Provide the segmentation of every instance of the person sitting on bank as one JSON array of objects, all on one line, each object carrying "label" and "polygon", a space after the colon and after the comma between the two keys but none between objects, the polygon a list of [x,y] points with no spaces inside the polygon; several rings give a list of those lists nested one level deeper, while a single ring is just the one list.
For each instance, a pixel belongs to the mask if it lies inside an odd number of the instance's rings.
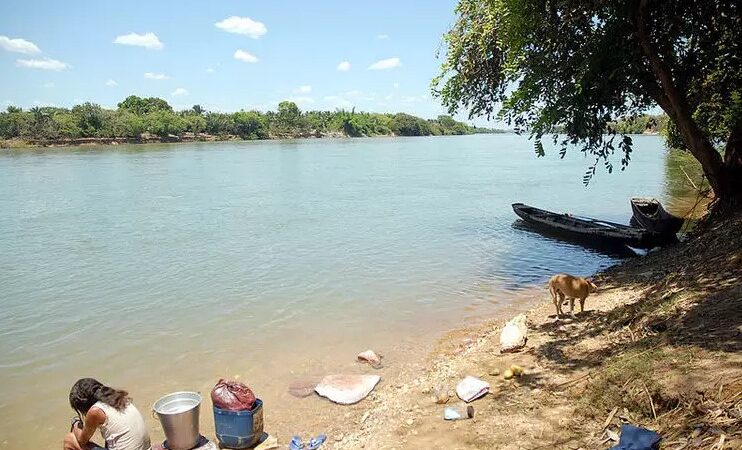
[{"label": "person sitting on bank", "polygon": [[134,405],[127,392],[109,387],[92,378],[84,378],[77,381],[73,386],[69,395],[70,406],[76,411],[78,416],[73,420],[72,429],[65,437],[63,444],[63,450],[92,450],[104,448],[91,442],[94,433],[98,428],[105,442],[105,449],[112,450],[151,450],[151,444],[146,424],[140,412]]}]

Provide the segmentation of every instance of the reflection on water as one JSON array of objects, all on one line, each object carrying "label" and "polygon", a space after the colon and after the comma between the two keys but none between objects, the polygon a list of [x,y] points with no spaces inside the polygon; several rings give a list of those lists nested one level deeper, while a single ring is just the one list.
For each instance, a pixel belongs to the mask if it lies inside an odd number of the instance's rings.
[{"label": "reflection on water", "polygon": [[142,410],[167,391],[189,389],[207,392],[219,376],[242,375],[266,401],[266,420],[292,428],[299,422],[296,401],[285,393],[289,379],[299,374],[358,369],[353,361],[356,352],[372,347],[399,364],[416,356],[430,338],[466,319],[494,313],[526,286],[543,284],[554,271],[587,275],[625,256],[596,251],[515,228],[511,203],[522,202],[540,207],[626,223],[631,214],[629,200],[632,195],[673,196],[675,188],[665,182],[665,153],[658,137],[638,137],[631,165],[624,174],[598,174],[586,189],[581,180],[588,161],[575,151],[562,161],[554,154],[536,160],[530,143],[514,134],[464,137],[371,139],[165,145],[0,154],[0,301],[0,432],[9,448],[47,448],[56,446],[71,412],[66,402],[67,390],[79,376],[93,376],[131,391]]},{"label": "reflection on water", "polygon": [[689,152],[673,150],[668,152],[665,161],[665,186],[664,195],[668,211],[681,217],[697,218],[704,214],[710,199],[700,193],[709,190],[709,185],[703,174],[700,164]]}]

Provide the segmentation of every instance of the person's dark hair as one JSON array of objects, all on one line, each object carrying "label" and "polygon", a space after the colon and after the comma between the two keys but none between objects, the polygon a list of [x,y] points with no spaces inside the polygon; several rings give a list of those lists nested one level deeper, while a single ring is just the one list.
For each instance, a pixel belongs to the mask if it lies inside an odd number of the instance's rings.
[{"label": "person's dark hair", "polygon": [[84,378],[78,380],[72,387],[69,396],[70,405],[82,418],[98,400],[120,411],[124,409],[130,401],[128,392],[111,388],[92,378]]}]

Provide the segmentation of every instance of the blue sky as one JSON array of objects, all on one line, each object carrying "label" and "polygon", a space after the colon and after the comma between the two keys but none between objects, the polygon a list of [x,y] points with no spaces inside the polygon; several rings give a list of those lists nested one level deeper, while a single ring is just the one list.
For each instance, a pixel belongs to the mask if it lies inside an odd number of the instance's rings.
[{"label": "blue sky", "polygon": [[353,0],[278,1],[274,0],[170,1],[57,1],[3,0],[0,6],[0,103],[28,107],[41,104],[67,106],[88,100],[112,108],[128,94],[164,97],[178,110],[198,103],[210,110],[273,109],[280,100],[293,99],[303,109],[331,109],[354,106],[360,110],[384,112],[404,111],[430,118],[444,112],[436,99],[430,97],[430,80],[438,73],[440,62],[436,57],[443,35],[453,22],[456,0]]}]

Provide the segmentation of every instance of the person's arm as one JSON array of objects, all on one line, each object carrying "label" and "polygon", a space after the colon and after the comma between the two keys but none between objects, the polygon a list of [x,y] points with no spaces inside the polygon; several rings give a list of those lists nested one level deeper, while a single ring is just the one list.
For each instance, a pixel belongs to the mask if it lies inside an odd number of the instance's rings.
[{"label": "person's arm", "polygon": [[89,443],[93,435],[99,426],[105,423],[106,419],[105,413],[100,409],[96,407],[92,407],[86,414],[83,428],[74,427],[74,433],[78,443],[82,447]]}]

